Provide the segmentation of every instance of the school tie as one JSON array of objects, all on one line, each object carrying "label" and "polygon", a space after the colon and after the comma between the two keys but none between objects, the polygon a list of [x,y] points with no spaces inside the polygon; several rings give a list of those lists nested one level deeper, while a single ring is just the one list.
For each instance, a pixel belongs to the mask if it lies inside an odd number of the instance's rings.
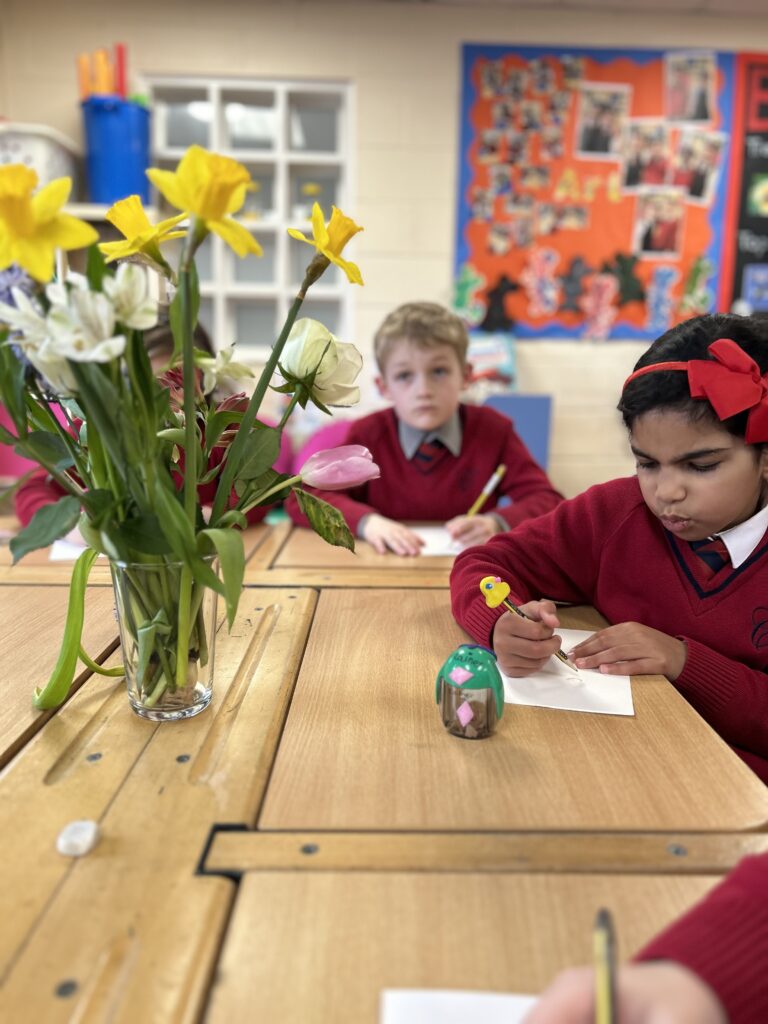
[{"label": "school tie", "polygon": [[443,443],[438,439],[428,440],[422,441],[413,457],[414,465],[424,474],[431,472],[447,453],[447,449]]},{"label": "school tie", "polygon": [[695,553],[705,564],[709,569],[708,575],[713,576],[731,561],[727,547],[720,537],[715,537],[689,543]]}]

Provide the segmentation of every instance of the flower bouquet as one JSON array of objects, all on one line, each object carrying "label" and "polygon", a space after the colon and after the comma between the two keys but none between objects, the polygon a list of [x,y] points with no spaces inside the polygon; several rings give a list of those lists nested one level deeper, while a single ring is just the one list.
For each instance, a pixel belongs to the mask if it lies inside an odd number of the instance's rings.
[{"label": "flower bouquet", "polygon": [[[295,476],[275,470],[284,426],[296,405],[349,406],[360,400],[355,380],[363,361],[354,346],[338,342],[318,321],[296,319],[307,290],[333,261],[352,283],[363,284],[358,267],[343,258],[344,245],[361,229],[335,207],[328,223],[315,203],[311,239],[292,229],[289,235],[316,248],[304,279],[250,399],[242,394],[218,403],[211,396],[220,378],[253,376],[227,349],[215,357],[193,345],[200,298],[194,255],[210,231],[219,235],[241,258],[262,253],[252,234],[234,218],[252,184],[246,168],[231,159],[191,146],[174,171],[150,169],[147,176],[179,214],[152,225],[137,195],[116,203],[106,216],[125,239],[96,246],[96,231],[62,211],[72,183],[62,178],[36,191],[36,174],[21,165],[0,166],[0,269],[26,270],[33,287],[11,289],[12,303],[0,303],[0,397],[14,429],[0,428],[0,440],[43,468],[57,494],[10,543],[14,560],[67,534],[77,525],[88,546],[73,569],[66,628],[58,661],[47,685],[34,693],[39,708],[56,707],[66,698],[79,660],[101,672],[80,646],[88,572],[100,552],[109,557],[114,581],[126,676],[134,710],[149,718],[188,717],[210,701],[216,596],[224,598],[230,628],[235,617],[244,573],[243,529],[250,511],[283,499],[293,490],[314,529],[328,541],[354,549],[353,538],[339,512],[300,488],[301,481],[326,487],[353,486],[379,474],[366,449],[346,448],[318,454]],[[145,334],[157,326],[164,312],[151,290],[147,267],[165,277],[173,297],[166,311],[172,342],[158,376],[148,357]],[[54,251],[89,247],[86,275],[55,279]],[[290,396],[279,424],[271,427],[257,417],[269,386]],[[173,270],[163,254],[163,243],[182,238],[179,266]]]}]

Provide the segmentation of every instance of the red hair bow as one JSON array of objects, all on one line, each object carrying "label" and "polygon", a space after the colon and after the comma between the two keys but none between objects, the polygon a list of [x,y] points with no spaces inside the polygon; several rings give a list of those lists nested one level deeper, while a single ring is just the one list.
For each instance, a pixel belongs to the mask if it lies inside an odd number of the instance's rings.
[{"label": "red hair bow", "polygon": [[691,398],[708,400],[719,419],[724,420],[749,409],[745,438],[746,444],[768,443],[768,375],[762,376],[758,364],[749,356],[732,339],[720,338],[710,344],[708,350],[713,359],[651,364],[634,372],[626,381],[624,386],[637,377],[656,371],[673,370],[687,370]]}]

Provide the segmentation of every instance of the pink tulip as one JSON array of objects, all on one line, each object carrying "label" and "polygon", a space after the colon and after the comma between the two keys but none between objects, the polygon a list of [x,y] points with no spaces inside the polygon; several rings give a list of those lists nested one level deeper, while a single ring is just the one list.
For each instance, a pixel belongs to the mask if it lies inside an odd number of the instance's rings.
[{"label": "pink tulip", "polygon": [[310,486],[328,490],[333,490],[359,486],[368,481],[380,477],[380,469],[373,461],[371,452],[362,445],[345,445],[315,453],[305,462],[300,471],[302,482]]}]

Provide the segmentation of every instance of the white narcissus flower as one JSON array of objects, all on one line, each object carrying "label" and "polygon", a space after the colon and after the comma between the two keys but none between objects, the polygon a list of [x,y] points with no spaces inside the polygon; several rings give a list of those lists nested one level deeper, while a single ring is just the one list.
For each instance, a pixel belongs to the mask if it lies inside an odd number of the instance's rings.
[{"label": "white narcissus flower", "polygon": [[76,292],[71,295],[71,305],[67,308],[59,306],[52,308],[47,318],[51,348],[56,354],[73,361],[106,363],[123,354],[127,340],[120,334],[114,335],[115,317],[113,308],[107,297],[100,293],[88,292]]},{"label": "white narcissus flower", "polygon": [[16,306],[11,306],[0,302],[0,323],[5,323],[15,331],[21,332],[23,336],[22,342],[27,342],[32,345],[40,345],[47,336],[47,327],[45,319],[40,313],[30,298],[23,291],[14,287],[11,291]]},{"label": "white narcissus flower", "polygon": [[311,389],[313,396],[324,405],[335,406],[351,406],[360,401],[360,389],[353,385],[362,367],[362,356],[353,344],[340,342],[319,322],[309,318],[303,318],[296,321],[281,355],[280,363],[288,375],[299,380],[306,380],[315,374]]},{"label": "white narcissus flower", "polygon": [[155,326],[158,320],[158,302],[149,294],[149,282],[147,273],[144,268],[133,263],[124,263],[119,266],[115,277],[105,276],[103,283],[104,291],[113,304],[117,321],[129,328],[137,330],[145,330]]},{"label": "white narcissus flower", "polygon": [[244,364],[234,361],[234,343],[216,353],[216,357],[195,354],[195,364],[203,373],[202,389],[204,394],[208,394],[214,390],[222,378],[235,380],[254,376],[252,370]]},{"label": "white narcissus flower", "polygon": [[6,323],[19,334],[14,340],[37,372],[45,378],[53,391],[61,395],[69,395],[73,393],[75,386],[74,378],[65,358],[52,349],[48,323],[27,295],[19,289],[13,288],[12,293],[16,307],[0,304],[0,322]]}]

